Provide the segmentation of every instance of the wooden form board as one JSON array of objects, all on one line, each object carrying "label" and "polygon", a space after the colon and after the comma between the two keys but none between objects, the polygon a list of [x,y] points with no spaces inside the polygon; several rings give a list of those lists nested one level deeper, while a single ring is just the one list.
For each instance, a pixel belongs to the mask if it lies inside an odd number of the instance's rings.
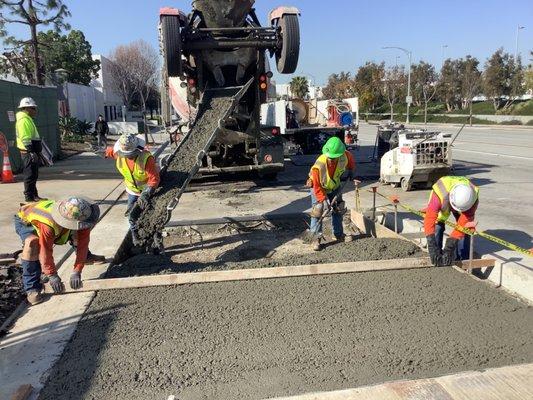
[{"label": "wooden form board", "polygon": [[408,239],[380,224],[374,222],[356,210],[352,209],[351,212],[351,220],[362,233],[378,238],[393,238],[405,240],[409,240]]},{"label": "wooden form board", "polygon": [[[322,275],[405,269],[427,268],[432,266],[429,257],[412,258],[385,260],[378,260],[351,262],[307,265],[282,267],[247,269],[173,274],[161,275],[139,276],[123,278],[97,279],[84,281],[82,289],[74,290],[69,288],[67,283],[64,293],[135,288],[159,286],[166,286],[201,283],[231,281],[296,277],[301,276]],[[495,260],[474,260],[474,265],[493,266]],[[54,293],[48,283],[44,285],[46,293]]]}]

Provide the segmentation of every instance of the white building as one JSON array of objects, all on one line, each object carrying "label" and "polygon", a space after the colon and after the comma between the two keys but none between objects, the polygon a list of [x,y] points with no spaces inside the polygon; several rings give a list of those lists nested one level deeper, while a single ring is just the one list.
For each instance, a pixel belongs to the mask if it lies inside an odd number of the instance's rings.
[{"label": "white building", "polygon": [[[291,98],[293,97],[292,93],[290,89],[290,83],[285,83],[283,84],[275,84],[276,92],[276,97],[280,98],[284,97]],[[322,87],[309,85],[309,92],[308,97],[309,99],[320,98],[322,97]]]},{"label": "white building", "polygon": [[110,66],[112,62],[104,56],[100,55],[93,55],[93,60],[100,60],[100,70],[98,73],[98,77],[91,81],[90,85],[100,93],[97,97],[96,102],[102,104],[104,118],[108,121],[122,119],[122,108],[124,104],[119,94],[117,94],[113,87]]}]

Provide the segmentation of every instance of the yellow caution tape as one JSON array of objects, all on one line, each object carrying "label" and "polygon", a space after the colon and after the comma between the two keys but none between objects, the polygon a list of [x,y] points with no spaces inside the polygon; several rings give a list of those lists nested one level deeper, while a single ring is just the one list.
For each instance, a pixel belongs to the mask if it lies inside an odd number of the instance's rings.
[{"label": "yellow caution tape", "polygon": [[[488,240],[499,244],[507,248],[520,253],[533,257],[533,249],[526,249],[497,237],[482,231],[477,231],[463,227],[448,221],[443,222],[449,226],[465,234],[472,235],[470,236],[476,235],[484,238]],[[423,218],[426,214],[416,209],[404,203],[398,202],[399,205],[404,209]],[[376,194],[384,198],[388,199],[386,196],[376,191]]]}]

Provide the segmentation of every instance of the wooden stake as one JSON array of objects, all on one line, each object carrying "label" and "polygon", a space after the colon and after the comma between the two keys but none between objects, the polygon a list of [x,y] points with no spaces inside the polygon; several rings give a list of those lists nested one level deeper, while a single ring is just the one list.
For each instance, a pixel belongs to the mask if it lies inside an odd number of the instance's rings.
[{"label": "wooden stake", "polygon": [[11,400],[27,400],[32,393],[34,387],[30,384],[25,384],[20,386],[19,386],[17,390],[15,391],[11,397]]}]

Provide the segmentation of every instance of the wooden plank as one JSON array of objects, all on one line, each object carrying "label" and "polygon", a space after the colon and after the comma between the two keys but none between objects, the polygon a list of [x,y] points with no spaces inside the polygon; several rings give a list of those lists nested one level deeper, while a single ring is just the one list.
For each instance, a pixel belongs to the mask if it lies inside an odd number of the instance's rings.
[{"label": "wooden plank", "polygon": [[366,217],[362,213],[355,211],[357,210],[351,209],[351,220],[362,233],[378,238],[393,238],[405,240],[409,240],[408,239],[380,224],[373,221]]},{"label": "wooden plank", "polygon": [[[70,289],[67,284],[64,293],[118,289],[177,285],[212,282],[247,280],[291,277],[363,272],[423,268],[432,267],[431,263],[428,257],[413,258],[335,263],[305,265],[297,266],[264,268],[185,273],[161,275],[139,276],[132,277],[88,280],[83,282],[83,288],[76,290]],[[46,293],[54,293],[48,283],[44,285]]]},{"label": "wooden plank", "polygon": [[[82,289],[74,290],[67,286],[62,294],[67,293],[90,291],[122,289],[161,286],[166,286],[201,283],[246,280],[280,278],[304,276],[378,271],[412,269],[433,267],[428,256],[419,258],[413,258],[334,263],[293,266],[234,270],[158,275],[138,276],[123,278],[98,279],[84,281]],[[494,260],[486,260],[473,260],[474,268],[478,263],[483,266],[494,265]],[[45,293],[54,293],[48,283],[45,286]]]},{"label": "wooden plank", "polygon": [[30,384],[26,384],[19,386],[19,387],[11,397],[11,400],[27,400],[32,393],[34,387]]}]

